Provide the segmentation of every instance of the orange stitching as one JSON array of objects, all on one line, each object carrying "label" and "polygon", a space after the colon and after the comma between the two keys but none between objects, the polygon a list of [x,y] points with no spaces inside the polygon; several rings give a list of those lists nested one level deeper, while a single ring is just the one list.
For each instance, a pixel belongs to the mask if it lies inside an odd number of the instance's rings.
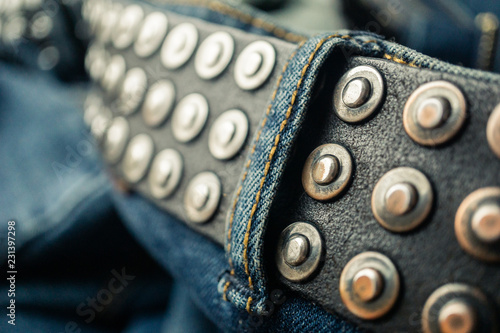
[{"label": "orange stitching", "polygon": [[[319,42],[309,58],[307,63],[302,70],[301,77],[298,82],[296,89],[292,94],[291,102],[284,119],[280,126],[279,133],[276,135],[274,144],[268,156],[268,161],[265,166],[264,173],[261,179],[260,186],[255,198],[255,202],[252,207],[249,218],[243,244],[244,248],[243,256],[245,271],[249,279],[249,287],[253,290],[253,286],[251,283],[251,278],[249,270],[248,253],[248,244],[251,227],[253,218],[260,200],[261,192],[268,174],[270,166],[280,140],[281,134],[287,123],[295,103],[298,91],[301,85],[306,72],[320,47],[329,39],[337,37],[339,35],[334,35],[323,39]],[[247,303],[247,307],[250,301]]]},{"label": "orange stitching", "polygon": [[246,311],[249,313],[251,313],[250,310],[250,306],[252,301],[252,297],[249,297],[247,301],[246,307]]},{"label": "orange stitching", "polygon": [[[249,168],[254,153],[256,148],[256,145],[259,140],[262,130],[265,125],[267,121],[267,117],[271,109],[273,103],[276,97],[278,89],[281,83],[284,73],[288,66],[290,60],[294,57],[298,50],[302,47],[305,42],[304,40],[292,54],[286,64],[283,66],[281,74],[276,83],[276,87],[271,97],[271,102],[270,102],[266,111],[266,118],[262,121],[261,126],[258,132],[253,146],[251,150],[250,156],[245,165],[245,170]],[[228,231],[227,235],[228,245],[227,247],[228,255],[231,248],[231,240],[233,223],[234,219],[235,209],[241,193],[243,184],[242,186],[241,184],[236,193],[235,199],[232,206],[232,211],[229,223]],[[244,171],[241,181],[243,183],[245,180],[247,175],[247,171]],[[232,268],[232,260],[229,254],[229,259],[230,267]],[[231,272],[232,276],[234,273],[234,269],[233,268]]]},{"label": "orange stitching", "polygon": [[227,296],[227,291],[229,287],[230,283],[230,281],[227,281],[225,284],[223,291],[223,299],[224,301],[228,301]]}]

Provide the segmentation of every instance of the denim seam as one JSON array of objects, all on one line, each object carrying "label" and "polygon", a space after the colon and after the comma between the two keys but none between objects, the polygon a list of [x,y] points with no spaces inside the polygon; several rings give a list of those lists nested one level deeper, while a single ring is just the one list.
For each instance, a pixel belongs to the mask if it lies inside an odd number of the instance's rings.
[{"label": "denim seam", "polygon": [[[306,40],[307,37],[286,30],[273,24],[267,22],[260,18],[241,12],[230,6],[221,2],[205,0],[187,0],[182,1],[170,1],[170,3],[179,3],[183,5],[198,6],[203,6],[209,9],[217,12],[223,15],[227,15],[237,19],[242,23],[249,24],[256,28],[261,29],[272,34],[276,37],[291,42],[298,43]],[[187,5],[186,2],[190,2]]]},{"label": "denim seam", "polygon": [[[275,99],[282,80],[285,72],[290,62],[294,57],[298,51],[303,45],[306,41],[302,41],[299,45],[295,51],[291,55],[288,60],[283,67],[281,74],[277,81],[275,89],[271,97],[271,101],[268,106],[266,112],[266,116],[262,122],[251,150],[250,156],[245,165],[245,170],[242,176],[241,180],[241,184],[238,189],[233,203],[229,224],[227,235],[227,250],[229,261],[228,259],[231,270],[229,274],[234,275],[234,269],[231,256],[230,257],[231,243],[231,237],[234,218],[236,205],[237,205],[241,191],[243,187],[243,183],[245,180],[258,142],[263,129],[267,121],[267,117],[269,114]],[[230,281],[228,281],[224,288],[223,298],[227,300],[226,294],[228,287],[229,289]],[[249,282],[249,286],[253,291],[253,286],[251,278],[248,272]],[[246,265],[246,269],[248,269],[248,265]]]}]

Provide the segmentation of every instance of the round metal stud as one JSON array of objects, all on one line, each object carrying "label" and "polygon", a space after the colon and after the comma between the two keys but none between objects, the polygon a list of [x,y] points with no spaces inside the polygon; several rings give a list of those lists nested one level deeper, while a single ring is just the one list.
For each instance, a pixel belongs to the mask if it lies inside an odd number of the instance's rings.
[{"label": "round metal stud", "polygon": [[84,121],[87,126],[90,126],[93,120],[98,113],[99,115],[99,110],[102,106],[103,103],[101,98],[94,93],[89,93],[86,99],[84,106]]},{"label": "round metal stud", "polygon": [[134,50],[138,57],[144,58],[150,56],[157,51],[164,39],[167,32],[168,21],[164,14],[158,12],[154,12],[146,16],[143,23],[136,40],[134,44]]},{"label": "round metal stud", "polygon": [[118,110],[125,115],[129,115],[135,112],[138,108],[144,97],[145,93],[147,89],[147,77],[145,72],[140,68],[136,67],[128,71],[123,82],[121,91],[118,100],[116,101]]},{"label": "round metal stud", "polygon": [[248,134],[249,128],[248,119],[244,112],[237,110],[230,110],[223,113],[216,119],[211,128],[209,136],[209,150],[214,157],[221,160],[226,160],[232,158],[240,151],[244,144]]},{"label": "round metal stud", "polygon": [[279,239],[275,258],[278,269],[285,279],[292,281],[297,282],[306,280],[318,269],[323,253],[323,240],[318,230],[311,223],[297,222],[290,225],[282,231]]},{"label": "round metal stud", "polygon": [[111,41],[111,37],[112,33],[116,26],[119,21],[123,8],[122,4],[114,3],[108,7],[101,16],[99,28],[96,34],[99,40],[104,44],[105,44]]},{"label": "round metal stud", "polygon": [[427,217],[431,210],[433,202],[433,191],[430,183],[426,176],[418,170],[407,167],[400,167],[387,172],[377,183],[372,194],[372,210],[375,217],[380,224],[385,228],[394,232],[404,232],[412,230],[421,224]]},{"label": "round metal stud", "polygon": [[25,18],[17,13],[14,13],[8,17],[2,28],[2,38],[5,44],[13,43],[21,38],[26,30],[27,26],[27,22]]},{"label": "round metal stud", "polygon": [[236,62],[234,75],[236,82],[241,89],[246,90],[252,90],[259,87],[268,79],[272,72],[276,62],[276,53],[273,46],[269,43],[264,41],[256,41],[246,47],[239,56]]},{"label": "round metal stud", "polygon": [[98,113],[93,119],[90,127],[90,131],[92,135],[99,144],[101,142],[107,130],[107,129],[111,122],[112,114],[108,107],[101,106]]},{"label": "round metal stud", "polygon": [[168,35],[163,45],[161,52],[161,59],[164,66],[170,69],[176,69],[184,65],[192,56],[198,42],[198,32],[195,26],[190,23],[182,23],[175,27]]},{"label": "round metal stud", "polygon": [[32,19],[30,25],[30,34],[33,38],[38,39],[42,39],[47,37],[51,32],[53,28],[53,22],[52,18],[43,11],[42,11],[35,14]]},{"label": "round metal stud", "polygon": [[500,262],[500,187],[488,187],[476,190],[464,199],[457,211],[455,219],[455,234],[462,248],[468,253],[481,260],[492,262]]},{"label": "round metal stud", "polygon": [[490,147],[493,152],[500,158],[500,105],[498,105],[492,113],[488,121],[487,128],[487,139]]},{"label": "round metal stud", "polygon": [[121,157],[125,149],[130,133],[130,129],[128,123],[126,119],[122,117],[116,117],[111,123],[109,127],[106,132],[103,147],[104,155],[107,161],[111,163],[117,163]]},{"label": "round metal stud", "polygon": [[190,182],[186,190],[184,200],[185,210],[189,221],[196,223],[205,223],[212,217],[218,208],[221,197],[222,190],[219,178],[212,172],[202,172],[195,176]]},{"label": "round metal stud", "polygon": [[147,171],[154,153],[154,144],[151,138],[145,134],[139,134],[132,138],[129,143],[123,159],[122,166],[123,172],[125,177],[129,182],[134,183],[139,182],[145,175]]},{"label": "round metal stud", "polygon": [[174,137],[180,142],[188,142],[194,139],[202,130],[207,120],[209,109],[207,100],[201,94],[190,94],[181,100],[173,112],[172,126]]},{"label": "round metal stud", "polygon": [[143,119],[148,126],[155,127],[162,124],[168,116],[173,108],[175,101],[175,87],[171,81],[167,80],[161,80],[152,85],[147,94],[142,109]]},{"label": "round metal stud", "polygon": [[176,190],[181,180],[183,172],[183,159],[178,151],[171,149],[166,149],[157,154],[157,155],[153,161],[148,178],[149,187],[153,196],[158,199],[163,199],[169,196]]},{"label": "round metal stud", "polygon": [[400,287],[400,282],[399,275],[394,265],[390,259],[380,253],[374,252],[365,252],[356,256],[350,260],[343,270],[340,279],[340,291],[341,299],[351,313],[360,318],[368,320],[373,320],[381,317],[387,313],[393,306],[398,298]]},{"label": "round metal stud", "polygon": [[351,178],[353,166],[351,155],[343,146],[336,144],[325,144],[315,149],[309,156],[304,166],[302,174],[302,184],[307,194],[314,199],[323,201],[332,199],[340,194],[347,186]]},{"label": "round metal stud", "polygon": [[334,110],[338,117],[344,121],[350,123],[354,123],[362,121],[371,116],[380,106],[384,96],[385,90],[384,80],[378,70],[370,66],[359,66],[350,70],[342,76],[335,89],[334,96]]},{"label": "round metal stud", "polygon": [[428,146],[435,146],[446,142],[453,138],[463,126],[466,116],[466,103],[465,98],[462,93],[457,87],[450,83],[445,81],[435,81],[423,85],[413,92],[409,98],[405,106],[403,116],[404,128],[411,139],[421,145]]},{"label": "round metal stud", "polygon": [[234,41],[230,34],[226,32],[216,32],[207,37],[202,43],[199,48],[195,58],[195,68],[198,75],[203,79],[211,79],[216,77],[224,71],[233,57],[234,49]]},{"label": "round metal stud", "polygon": [[89,48],[87,54],[85,58],[85,67],[91,78],[96,82],[102,79],[105,72],[109,57],[107,53],[104,49],[101,44],[93,43]]},{"label": "round metal stud", "polygon": [[130,46],[136,38],[140,28],[144,15],[144,13],[141,7],[137,5],[130,5],[125,8],[121,14],[116,27],[112,35],[112,41],[115,48],[120,49],[124,49]]},{"label": "round metal stud", "polygon": [[496,332],[497,324],[492,307],[485,295],[478,289],[464,284],[454,283],[442,286],[432,293],[425,303],[422,315],[422,328],[424,333],[462,333],[485,332],[485,333]]},{"label": "round metal stud", "polygon": [[123,79],[125,75],[126,68],[126,64],[124,59],[122,56],[117,54],[112,57],[104,73],[102,80],[102,84],[103,88],[107,91],[109,95],[113,95],[117,90]]}]

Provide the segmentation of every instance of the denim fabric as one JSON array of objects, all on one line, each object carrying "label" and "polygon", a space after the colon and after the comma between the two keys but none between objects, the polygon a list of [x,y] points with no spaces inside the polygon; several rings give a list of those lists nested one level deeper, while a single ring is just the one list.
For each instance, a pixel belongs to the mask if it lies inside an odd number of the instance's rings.
[{"label": "denim fabric", "polygon": [[[499,84],[500,78],[496,75],[463,69],[431,58],[368,33],[342,31],[307,38],[268,23],[267,17],[246,8],[241,10],[200,0],[188,5],[165,5],[157,1],[156,6],[264,35],[269,35],[299,43],[283,71],[267,110],[263,110],[262,124],[254,134],[248,159],[248,167],[243,172],[234,199],[234,208],[228,215],[227,243],[221,247],[192,230],[142,197],[112,190],[111,182],[94,148],[81,148],[90,140],[84,129],[80,111],[82,87],[62,85],[49,74],[5,64],[0,67],[0,177],[3,190],[0,199],[0,218],[4,221],[17,220],[20,257],[26,268],[25,282],[19,285],[19,331],[64,331],[68,321],[75,321],[83,332],[217,331],[330,332],[355,332],[359,330],[315,304],[292,293],[270,289],[264,265],[264,236],[268,223],[269,211],[312,97],[312,90],[323,64],[335,52],[345,56],[362,55],[382,58],[410,66],[423,67]],[[75,310],[79,303],[96,294],[111,278],[110,268],[120,269],[124,266],[138,278],[93,323],[87,324]],[[169,274],[161,271],[141,247]],[[0,293],[4,298],[6,285],[1,284]],[[0,329],[6,330],[6,321],[0,321]],[[1,248],[5,249],[5,238],[1,238]],[[137,245],[130,235],[142,246]]]}]

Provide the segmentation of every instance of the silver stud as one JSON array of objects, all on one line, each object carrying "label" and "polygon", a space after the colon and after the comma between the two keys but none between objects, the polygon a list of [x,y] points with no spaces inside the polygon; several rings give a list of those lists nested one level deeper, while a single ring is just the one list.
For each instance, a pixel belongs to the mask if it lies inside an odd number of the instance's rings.
[{"label": "silver stud", "polygon": [[85,58],[85,67],[91,78],[96,82],[102,79],[108,62],[108,56],[101,44],[94,42],[88,49],[87,54]]},{"label": "silver stud", "polygon": [[476,317],[475,310],[465,301],[458,299],[447,302],[439,312],[438,319],[439,327],[439,331],[443,333],[473,333],[476,325]]},{"label": "silver stud", "polygon": [[359,66],[350,70],[341,77],[335,89],[333,98],[334,110],[338,117],[342,120],[349,123],[354,123],[362,121],[368,118],[378,109],[382,102],[385,92],[385,85],[382,77],[378,70],[371,66]]},{"label": "silver stud", "polygon": [[278,269],[283,276],[290,281],[297,282],[306,280],[316,271],[323,255],[323,240],[317,229],[312,224],[301,222],[297,222],[290,225],[282,231],[279,239],[275,258]]},{"label": "silver stud", "polygon": [[102,99],[95,93],[89,93],[85,102],[84,107],[84,121],[87,126],[90,126],[92,122],[95,117],[99,112],[99,110],[102,106]]},{"label": "silver stud", "polygon": [[129,143],[122,162],[122,167],[126,180],[133,183],[139,182],[145,175],[150,164],[154,151],[154,144],[151,138],[145,134],[139,134],[132,138]]},{"label": "silver stud", "polygon": [[111,123],[109,127],[106,132],[105,140],[103,146],[104,155],[107,161],[111,163],[117,163],[121,157],[125,148],[130,133],[130,129],[128,123],[126,119],[122,117],[116,117]]},{"label": "silver stud", "polygon": [[400,287],[400,278],[395,266],[389,258],[377,252],[365,252],[356,256],[350,260],[343,270],[340,279],[340,295],[343,302],[346,306],[348,310],[358,317],[367,320],[373,320],[381,317],[387,313],[393,306],[398,298]]},{"label": "silver stud", "polygon": [[304,236],[299,234],[294,234],[285,242],[283,250],[284,254],[284,259],[287,264],[291,266],[298,266],[302,264],[306,261],[309,254],[309,243],[308,239]]},{"label": "silver stud", "polygon": [[53,69],[59,63],[60,59],[60,54],[58,49],[54,46],[47,46],[41,50],[38,56],[37,61],[38,67],[42,70],[47,71]]},{"label": "silver stud", "polygon": [[139,106],[143,99],[147,88],[147,77],[145,72],[140,68],[136,67],[128,71],[123,82],[121,91],[119,97],[116,102],[118,110],[124,114],[129,115],[135,112]]},{"label": "silver stud", "polygon": [[493,152],[500,158],[500,105],[498,105],[492,113],[488,121],[487,128],[487,139],[490,147]]},{"label": "silver stud", "polygon": [[137,5],[130,5],[125,8],[122,13],[118,21],[117,27],[113,32],[112,37],[112,41],[115,48],[120,49],[124,49],[128,47],[132,44],[138,33],[144,16],[144,13],[141,7]]},{"label": "silver stud", "polygon": [[463,201],[457,211],[455,218],[455,233],[461,247],[470,254],[481,260],[492,262],[500,262],[500,187],[485,187],[477,190],[468,195]]},{"label": "silver stud", "polygon": [[164,66],[170,69],[176,69],[184,65],[191,57],[195,49],[198,42],[198,32],[195,26],[190,23],[181,23],[170,31],[163,45],[161,53],[161,59]]},{"label": "silver stud", "polygon": [[153,196],[158,199],[163,199],[171,195],[177,188],[181,180],[183,172],[183,161],[180,153],[172,149],[165,149],[158,154],[153,161],[148,178],[149,187]]},{"label": "silver stud", "polygon": [[115,54],[117,55],[112,56],[102,78],[102,84],[103,88],[107,91],[109,95],[113,95],[116,91],[119,85],[121,84],[125,74],[126,68],[126,64],[124,59],[121,55]]},{"label": "silver stud", "polygon": [[407,167],[400,167],[387,172],[377,183],[372,194],[372,210],[375,217],[380,224],[385,228],[394,232],[404,232],[412,230],[421,224],[427,217],[431,211],[433,200],[433,193],[431,185],[426,176],[418,170]]},{"label": "silver stud", "polygon": [[105,44],[111,41],[111,37],[112,33],[116,26],[119,21],[123,7],[120,3],[116,3],[111,4],[101,16],[99,28],[96,34],[99,40],[104,44]]},{"label": "silver stud", "polygon": [[110,123],[112,118],[112,114],[108,107],[102,106],[99,110],[98,114],[93,118],[90,129],[92,135],[99,144],[102,140]]},{"label": "silver stud", "polygon": [[340,194],[348,185],[352,175],[353,164],[351,156],[347,149],[340,145],[336,144],[325,144],[315,149],[309,156],[304,166],[302,174],[302,184],[307,194],[314,199],[323,201],[332,199]]},{"label": "silver stud", "polygon": [[203,79],[211,79],[216,77],[224,71],[233,57],[234,49],[234,41],[230,34],[226,32],[216,32],[207,37],[200,46],[195,58],[195,68],[198,75]]},{"label": "silver stud", "polygon": [[435,146],[446,142],[453,138],[463,126],[466,116],[466,102],[462,93],[457,87],[450,83],[445,81],[435,81],[421,86],[412,93],[405,106],[403,114],[403,122],[405,130],[412,140],[421,145],[428,146]]},{"label": "silver stud", "polygon": [[45,38],[49,35],[53,28],[53,22],[52,18],[43,11],[42,11],[35,14],[32,19],[30,25],[30,33],[33,38],[37,39],[41,39]]},{"label": "silver stud", "polygon": [[196,223],[205,223],[215,214],[220,202],[222,190],[219,178],[212,172],[202,172],[195,176],[189,183],[185,193],[184,200],[185,210],[189,221]]},{"label": "silver stud", "polygon": [[157,51],[164,39],[167,32],[168,21],[164,14],[158,12],[154,12],[148,15],[147,15],[139,32],[137,39],[134,44],[134,50],[137,55],[142,58],[150,56]]},{"label": "silver stud", "polygon": [[371,86],[369,81],[363,77],[352,79],[348,84],[347,84],[342,93],[342,100],[345,105],[350,108],[357,108],[361,106],[366,103],[369,98],[371,94]]},{"label": "silver stud", "polygon": [[172,122],[173,136],[180,142],[188,142],[194,139],[202,130],[207,120],[209,110],[207,100],[201,94],[190,94],[182,99],[174,110]]},{"label": "silver stud", "polygon": [[235,156],[240,151],[244,144],[248,134],[249,128],[248,120],[244,112],[237,110],[230,110],[221,114],[214,122],[210,131],[209,138],[209,149],[211,153],[215,158],[223,160],[229,159]]},{"label": "silver stud", "polygon": [[236,61],[235,70],[235,78],[236,82],[241,89],[248,90],[252,90],[259,87],[268,79],[271,74],[276,62],[276,53],[273,46],[269,43],[264,41],[256,41],[247,46],[242,52]]},{"label": "silver stud", "polygon": [[152,85],[146,95],[142,110],[143,118],[147,126],[155,127],[161,125],[165,120],[167,118],[173,107],[175,102],[175,87],[171,81],[165,80],[161,80]]},{"label": "silver stud", "polygon": [[2,28],[2,37],[5,44],[13,43],[21,38],[26,31],[27,23],[26,19],[22,16],[21,16],[16,13],[8,17]]},{"label": "silver stud", "polygon": [[340,164],[338,160],[335,156],[329,155],[324,155],[315,162],[312,167],[312,177],[315,183],[319,185],[327,185],[331,183],[335,180],[339,173],[340,169]]},{"label": "silver stud", "polygon": [[433,292],[427,300],[424,306],[422,314],[422,329],[424,333],[464,333],[481,332],[492,333],[497,332],[498,324],[493,307],[480,289],[471,286],[459,283],[453,283],[442,286]]}]

